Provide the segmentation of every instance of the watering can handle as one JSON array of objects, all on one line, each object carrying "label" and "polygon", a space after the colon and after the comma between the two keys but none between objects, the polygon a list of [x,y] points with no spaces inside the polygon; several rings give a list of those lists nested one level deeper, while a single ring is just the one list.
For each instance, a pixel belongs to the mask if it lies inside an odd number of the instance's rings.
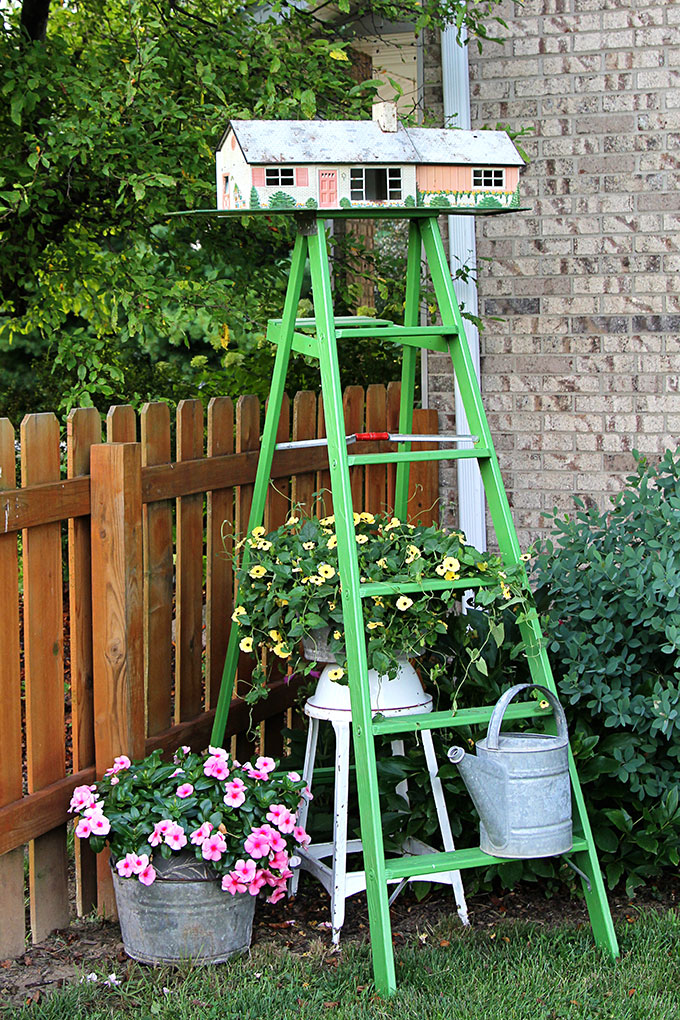
[{"label": "watering can handle", "polygon": [[563,709],[557,697],[547,688],[537,684],[518,684],[509,689],[503,694],[494,707],[489,723],[487,734],[486,747],[495,750],[499,750],[499,736],[504,714],[509,704],[519,692],[534,689],[540,691],[552,706],[557,726],[557,735],[567,741],[568,735],[566,717]]}]

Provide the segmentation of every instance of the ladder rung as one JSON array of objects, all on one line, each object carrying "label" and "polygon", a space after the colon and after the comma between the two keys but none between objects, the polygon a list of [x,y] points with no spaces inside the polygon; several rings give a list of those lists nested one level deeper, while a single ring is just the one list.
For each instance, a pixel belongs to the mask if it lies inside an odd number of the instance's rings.
[{"label": "ladder rung", "polygon": [[476,448],[474,449],[455,449],[420,451],[400,451],[389,453],[363,454],[353,454],[348,457],[349,467],[363,465],[423,461],[466,459],[484,459],[491,456],[489,448]]},{"label": "ladder rung", "polygon": [[375,582],[369,581],[360,583],[360,594],[363,598],[378,595],[397,595],[406,592],[412,592],[452,590],[460,590],[464,591],[491,585],[495,581],[485,579],[480,576],[467,576],[452,580],[448,580],[436,578],[425,578],[415,581],[394,579],[388,582]]},{"label": "ladder rung", "polygon": [[[360,336],[369,338],[376,336],[399,340],[403,336],[408,336],[414,338],[425,338],[448,337],[458,335],[458,328],[452,325],[420,326],[407,326],[390,323],[389,327],[382,327],[377,329],[370,327],[360,329]],[[355,331],[341,328],[337,330],[338,338],[350,338]]]},{"label": "ladder rung", "polygon": [[[477,848],[464,849],[423,855],[408,856],[385,861],[385,872],[387,880],[420,877],[456,870],[487,866],[491,864],[502,864],[516,858],[501,858],[486,853]],[[588,841],[581,837],[575,837],[570,853],[588,850]]]},{"label": "ladder rung", "polygon": [[[459,709],[454,713],[447,711],[406,715],[397,715],[384,718],[376,718],[373,722],[372,728],[374,735],[394,734],[445,728],[454,729],[474,725],[488,723],[493,711],[493,706],[482,706]],[[510,704],[505,712],[504,718],[517,719],[549,716],[553,713],[551,707],[541,708],[538,702],[532,701],[526,703]]]}]

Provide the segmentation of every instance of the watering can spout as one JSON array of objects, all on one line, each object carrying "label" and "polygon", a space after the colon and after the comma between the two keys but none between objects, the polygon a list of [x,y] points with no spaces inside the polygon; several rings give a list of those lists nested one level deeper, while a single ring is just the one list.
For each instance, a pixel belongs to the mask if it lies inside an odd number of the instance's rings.
[{"label": "watering can spout", "polygon": [[501,849],[507,844],[509,836],[508,824],[507,797],[508,772],[502,764],[487,758],[468,754],[462,747],[454,746],[448,750],[448,759],[456,765],[466,786],[484,827],[494,847]]}]

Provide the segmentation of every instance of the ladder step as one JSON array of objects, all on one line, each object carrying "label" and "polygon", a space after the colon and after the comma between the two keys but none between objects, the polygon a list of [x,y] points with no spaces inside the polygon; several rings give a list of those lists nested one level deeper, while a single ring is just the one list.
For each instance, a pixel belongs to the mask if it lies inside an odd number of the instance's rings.
[{"label": "ladder step", "polygon": [[448,326],[441,325],[431,326],[407,326],[392,323],[387,327],[373,328],[369,327],[356,330],[350,330],[343,328],[337,329],[336,334],[339,339],[352,337],[357,335],[368,338],[375,337],[388,338],[398,340],[407,335],[415,340],[419,338],[428,338],[449,337],[458,335],[459,331],[457,327],[452,325]]},{"label": "ladder step", "polygon": [[[420,855],[387,860],[385,864],[385,872],[387,880],[421,877],[451,871],[506,863],[515,858],[502,858],[490,855],[477,848],[464,849],[444,852],[437,852],[430,855]],[[588,841],[581,837],[574,837],[572,849],[568,853],[585,851],[589,849]]]},{"label": "ladder step", "polygon": [[[372,729],[374,735],[386,735],[436,729],[453,729],[488,723],[493,711],[493,705],[460,709],[454,713],[447,711],[385,717],[376,717],[373,722]],[[523,703],[511,704],[504,713],[504,718],[517,719],[549,716],[553,713],[551,707],[541,708],[537,701]]]},{"label": "ladder step", "polygon": [[479,447],[472,449],[444,449],[425,451],[404,451],[368,454],[353,454],[348,456],[349,467],[370,464],[380,464],[406,462],[465,459],[483,459],[491,457],[489,448]]},{"label": "ladder step", "polygon": [[377,582],[367,581],[360,584],[360,596],[364,598],[379,595],[397,595],[407,592],[414,592],[452,590],[458,590],[465,591],[488,586],[495,582],[487,580],[479,575],[462,577],[455,580],[448,580],[437,578],[423,578],[415,581],[394,579],[388,582],[381,581]]}]

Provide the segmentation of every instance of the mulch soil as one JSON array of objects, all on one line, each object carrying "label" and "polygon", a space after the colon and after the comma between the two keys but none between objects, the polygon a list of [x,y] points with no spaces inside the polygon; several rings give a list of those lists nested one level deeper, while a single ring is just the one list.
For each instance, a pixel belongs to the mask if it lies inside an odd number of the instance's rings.
[{"label": "mulch soil", "polygon": [[[68,929],[56,932],[40,945],[33,946],[18,960],[0,961],[0,1009],[38,1002],[53,991],[93,970],[115,972],[122,981],[135,965],[124,954],[118,923],[90,918],[74,918]],[[320,948],[332,951],[329,918],[329,898],[309,876],[302,876],[299,893],[296,899],[273,906],[258,902],[252,945],[274,943],[299,955]],[[578,926],[590,924],[585,903],[564,893],[547,898],[543,889],[525,883],[512,891],[497,895],[484,892],[467,898],[473,930],[487,930],[492,938],[496,928],[507,922],[531,922],[547,929],[567,924]],[[392,906],[393,943],[397,946],[426,939],[439,920],[455,915],[451,891],[448,887],[437,887],[423,900],[419,902],[407,888]],[[670,878],[657,888],[640,890],[633,900],[622,890],[608,895],[615,922],[634,924],[642,913],[649,910],[677,909],[680,904],[680,878]],[[347,915],[340,946],[366,942],[369,938],[365,894],[360,894],[347,901]]]}]

